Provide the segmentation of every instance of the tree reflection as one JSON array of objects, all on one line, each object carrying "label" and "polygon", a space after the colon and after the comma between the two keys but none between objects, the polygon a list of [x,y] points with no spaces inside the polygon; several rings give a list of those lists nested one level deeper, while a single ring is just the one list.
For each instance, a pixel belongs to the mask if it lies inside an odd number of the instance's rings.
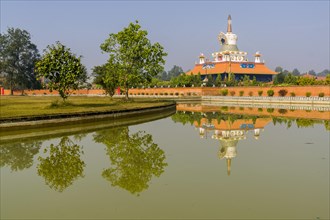
[{"label": "tree reflection", "polygon": [[154,143],[151,135],[141,131],[135,133],[130,135],[128,127],[124,127],[98,132],[94,137],[94,141],[104,143],[107,147],[107,155],[109,156],[111,163],[111,167],[102,171],[102,176],[112,184],[112,186],[118,186],[134,194],[138,194],[149,187],[149,183],[153,175],[154,176],[159,177],[164,172],[164,168],[168,165],[164,162],[165,158],[164,151],[159,148],[158,145]]},{"label": "tree reflection", "polygon": [[85,166],[85,162],[81,160],[80,156],[83,152],[80,146],[71,141],[68,137],[63,137],[58,145],[51,144],[49,149],[45,149],[45,153],[49,152],[49,156],[45,158],[39,157],[40,164],[38,166],[38,175],[43,176],[47,185],[51,188],[61,192],[69,186],[79,177],[83,177],[83,170]]},{"label": "tree reflection", "polygon": [[10,144],[0,145],[0,165],[1,167],[8,166],[10,167],[11,171],[16,171],[25,169],[31,167],[33,164],[33,160],[34,156],[38,153],[42,143],[41,141],[34,141],[36,142],[26,143],[20,143]]}]

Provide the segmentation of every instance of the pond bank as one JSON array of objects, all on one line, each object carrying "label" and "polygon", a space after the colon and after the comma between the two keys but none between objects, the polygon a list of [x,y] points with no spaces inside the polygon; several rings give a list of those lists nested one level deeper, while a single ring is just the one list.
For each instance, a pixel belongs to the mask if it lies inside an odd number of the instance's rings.
[{"label": "pond bank", "polygon": [[109,119],[116,119],[127,118],[145,115],[150,114],[159,113],[171,110],[175,112],[176,106],[175,102],[157,104],[156,102],[155,105],[150,107],[145,107],[130,109],[121,109],[105,111],[82,112],[72,113],[65,113],[49,115],[25,116],[21,117],[5,118],[0,119],[0,131],[2,132],[9,128],[32,126],[48,125],[51,124],[60,125],[58,124],[75,123],[85,121],[85,122],[98,120]]}]

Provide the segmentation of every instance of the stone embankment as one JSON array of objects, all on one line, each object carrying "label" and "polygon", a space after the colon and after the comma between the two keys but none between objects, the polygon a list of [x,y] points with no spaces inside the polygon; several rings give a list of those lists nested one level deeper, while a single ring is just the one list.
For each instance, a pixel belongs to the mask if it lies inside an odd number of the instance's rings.
[{"label": "stone embankment", "polygon": [[52,124],[63,124],[79,122],[86,121],[93,121],[105,119],[117,119],[133,117],[146,115],[151,114],[160,113],[168,111],[172,111],[174,114],[176,109],[176,104],[173,102],[167,104],[159,106],[150,107],[137,109],[132,109],[126,110],[128,109],[106,111],[98,112],[87,112],[77,113],[59,114],[49,115],[33,116],[21,117],[5,119],[0,119],[0,132],[7,128],[16,127],[30,126],[34,126]]}]

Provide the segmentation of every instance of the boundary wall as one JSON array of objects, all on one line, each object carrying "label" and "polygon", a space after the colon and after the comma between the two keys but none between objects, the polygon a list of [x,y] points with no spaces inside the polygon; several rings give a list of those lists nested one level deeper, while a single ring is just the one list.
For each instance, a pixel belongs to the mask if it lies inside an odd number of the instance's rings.
[{"label": "boundary wall", "polygon": [[[160,97],[167,96],[181,97],[184,96],[221,96],[221,90],[227,89],[228,91],[227,97],[240,97],[240,92],[242,91],[245,93],[241,96],[246,96],[259,97],[258,91],[263,91],[261,97],[268,97],[267,92],[270,89],[274,91],[274,97],[279,97],[278,91],[284,88],[288,92],[285,97],[290,97],[290,93],[294,92],[296,96],[300,96],[305,97],[307,92],[311,92],[311,96],[318,97],[320,93],[324,93],[324,97],[330,97],[330,86],[326,85],[327,86],[294,86],[278,87],[274,86],[270,87],[191,87],[169,88],[137,88],[129,89],[129,95],[134,96],[143,96],[147,97],[150,96],[155,97],[162,96]],[[93,89],[89,90],[85,89],[81,89],[73,92],[72,91],[72,95],[87,95],[94,96],[92,95],[100,96],[105,95],[105,91],[101,89]],[[24,90],[23,94],[32,96],[35,95],[59,95],[57,91],[50,92],[47,90]],[[10,90],[2,89],[1,95],[10,95]],[[22,95],[22,92],[17,90],[18,91],[14,91],[14,95]],[[234,93],[233,95],[230,93]]]}]

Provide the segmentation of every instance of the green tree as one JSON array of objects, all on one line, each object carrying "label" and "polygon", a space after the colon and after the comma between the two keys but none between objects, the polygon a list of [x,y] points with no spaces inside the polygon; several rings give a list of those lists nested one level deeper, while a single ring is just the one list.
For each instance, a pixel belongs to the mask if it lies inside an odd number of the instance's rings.
[{"label": "green tree", "polygon": [[178,66],[174,65],[171,70],[169,70],[167,74],[168,76],[168,80],[172,79],[171,78],[179,76],[181,73],[184,73],[182,68]]},{"label": "green tree", "polygon": [[202,83],[201,76],[199,72],[198,74],[193,76],[194,77],[193,82],[194,86],[196,87],[200,87]]},{"label": "green tree", "polygon": [[276,71],[278,73],[283,72],[283,68],[279,66],[278,65],[275,69],[275,73]]},{"label": "green tree", "polygon": [[313,75],[316,76],[316,72],[313,70],[309,70],[308,73],[309,75]]},{"label": "green tree", "polygon": [[120,128],[110,129],[97,132],[94,136],[95,141],[106,145],[107,154],[111,162],[111,167],[102,171],[102,175],[105,179],[111,182],[112,186],[118,186],[134,194],[138,194],[149,187],[149,183],[151,180],[152,176],[159,177],[164,171],[164,167],[166,167],[164,151],[159,148],[157,144],[154,143],[151,135],[141,131],[130,135],[128,127],[122,127]]},{"label": "green tree", "polygon": [[79,86],[87,80],[87,74],[86,69],[81,63],[81,57],[77,57],[71,53],[70,49],[63,45],[59,41],[55,45],[47,46],[47,50],[45,50],[45,54],[43,55],[41,60],[36,63],[36,71],[39,78],[43,77],[49,81],[47,85],[50,91],[57,90],[64,101],[66,100],[72,91],[78,89]]},{"label": "green tree", "polygon": [[293,85],[297,84],[298,77],[293,74],[290,73],[284,77],[284,81],[282,81],[286,84],[290,84]]},{"label": "green tree", "polygon": [[286,74],[283,72],[281,72],[275,76],[274,79],[273,83],[274,85],[281,84],[285,81],[284,80]]},{"label": "green tree", "polygon": [[301,75],[300,74],[300,72],[296,67],[294,70],[293,68],[292,75],[297,76]]},{"label": "green tree", "polygon": [[222,79],[221,74],[218,74],[218,75],[215,81],[215,85],[218,87],[220,87],[222,84]]},{"label": "green tree", "polygon": [[215,81],[212,75],[210,74],[208,75],[207,76],[207,80],[208,80],[206,84],[207,87],[213,87],[211,86],[215,85]]},{"label": "green tree", "polygon": [[249,86],[250,84],[250,77],[248,75],[244,75],[244,76],[242,80],[244,86]]},{"label": "green tree", "polygon": [[330,70],[328,69],[326,69],[321,72],[316,75],[318,76],[326,76],[330,74]]},{"label": "green tree", "polygon": [[12,96],[14,89],[22,89],[22,94],[24,89],[29,88],[40,88],[40,83],[36,79],[34,72],[34,67],[35,63],[39,58],[40,56],[38,51],[36,45],[31,42],[31,37],[29,33],[25,30],[10,28],[9,27],[6,34],[0,34],[0,73],[5,76],[5,86],[10,89]]},{"label": "green tree", "polygon": [[51,144],[49,148],[45,150],[45,153],[49,152],[49,156],[45,158],[39,157],[40,164],[37,165],[38,173],[39,176],[43,176],[47,185],[51,188],[60,192],[61,192],[68,187],[73,184],[74,180],[75,180],[79,177],[83,177],[83,172],[85,165],[84,161],[82,161],[80,157],[83,152],[80,148],[81,147],[69,139],[71,138],[64,136],[60,141],[58,145]]},{"label": "green tree", "polygon": [[42,142],[38,141],[33,141],[35,142],[25,143],[20,143],[8,144],[0,145],[0,167],[9,166],[11,169],[11,171],[16,171],[25,169],[30,167],[34,164],[33,163],[34,156],[38,153],[40,148],[41,148]]},{"label": "green tree", "polygon": [[125,90],[126,99],[128,99],[128,89],[134,86],[136,86],[142,83],[150,83],[152,78],[162,71],[165,63],[163,57],[167,55],[163,50],[163,48],[159,43],[151,44],[150,40],[147,37],[147,31],[139,29],[141,28],[137,21],[134,23],[130,23],[128,27],[125,28],[121,31],[115,34],[114,33],[110,34],[108,39],[101,45],[101,49],[105,52],[109,53],[109,57],[111,61],[108,65],[114,65],[118,69],[119,81],[120,86],[124,88]]},{"label": "green tree", "polygon": [[114,69],[115,65],[107,63],[101,66],[95,66],[93,69],[93,75],[95,75],[94,82],[95,83],[101,85],[102,87],[106,92],[108,94],[109,94],[111,98],[115,93],[115,89],[118,87],[119,83],[118,73],[118,69]]}]

